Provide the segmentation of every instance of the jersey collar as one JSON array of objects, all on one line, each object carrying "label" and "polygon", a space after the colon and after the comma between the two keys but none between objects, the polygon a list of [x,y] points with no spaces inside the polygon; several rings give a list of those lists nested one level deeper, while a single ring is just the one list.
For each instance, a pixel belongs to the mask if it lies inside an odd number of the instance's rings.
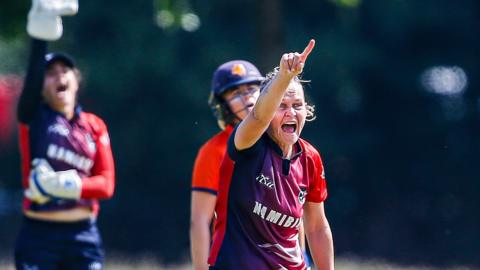
[{"label": "jersey collar", "polygon": [[[274,151],[276,153],[283,158],[283,152],[276,142],[272,140],[272,138],[266,133],[265,132],[264,136],[267,142]],[[303,152],[302,146],[301,145],[299,141],[300,139],[293,145],[293,152],[294,152],[290,159],[291,160],[293,160],[299,157]]]}]

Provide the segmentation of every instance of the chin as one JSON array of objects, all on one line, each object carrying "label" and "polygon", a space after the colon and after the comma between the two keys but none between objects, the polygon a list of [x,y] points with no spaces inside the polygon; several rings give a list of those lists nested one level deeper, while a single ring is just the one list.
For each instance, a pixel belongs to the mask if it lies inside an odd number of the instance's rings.
[{"label": "chin", "polygon": [[289,145],[293,145],[298,141],[299,137],[297,134],[293,133],[294,134],[285,134],[287,135],[283,136],[284,138],[284,142]]}]

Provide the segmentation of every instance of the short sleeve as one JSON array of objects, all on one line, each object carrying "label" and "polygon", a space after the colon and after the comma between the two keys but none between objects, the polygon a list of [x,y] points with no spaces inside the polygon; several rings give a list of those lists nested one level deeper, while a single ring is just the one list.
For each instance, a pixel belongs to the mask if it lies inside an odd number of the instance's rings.
[{"label": "short sleeve", "polygon": [[324,169],[322,161],[320,155],[315,150],[312,154],[307,163],[311,168],[309,168],[310,176],[309,174],[310,181],[310,185],[306,200],[311,202],[315,202],[319,203],[325,201],[328,195]]},{"label": "short sleeve", "polygon": [[239,158],[243,157],[247,157],[247,158],[252,155],[257,155],[262,149],[263,144],[264,146],[264,137],[269,135],[263,134],[262,136],[254,145],[249,148],[240,150],[237,149],[234,142],[235,135],[237,130],[238,125],[233,131],[228,140],[227,145],[227,152],[229,156],[233,161],[237,161]]},{"label": "short sleeve", "polygon": [[226,147],[224,142],[222,146],[220,143],[215,144],[210,141],[205,144],[199,151],[197,156],[195,160],[192,177],[192,190],[203,191],[216,195],[218,190],[219,176],[219,170],[220,166],[225,154]]}]

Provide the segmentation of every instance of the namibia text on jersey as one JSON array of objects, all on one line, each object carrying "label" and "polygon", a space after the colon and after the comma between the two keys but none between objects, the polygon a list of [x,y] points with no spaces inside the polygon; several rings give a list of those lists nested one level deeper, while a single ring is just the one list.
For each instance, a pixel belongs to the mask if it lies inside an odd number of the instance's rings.
[{"label": "namibia text on jersey", "polygon": [[290,216],[276,211],[272,209],[269,210],[267,207],[256,201],[255,200],[255,205],[253,211],[253,212],[265,220],[273,223],[280,226],[293,228],[294,227],[298,227],[300,223],[301,219]]}]

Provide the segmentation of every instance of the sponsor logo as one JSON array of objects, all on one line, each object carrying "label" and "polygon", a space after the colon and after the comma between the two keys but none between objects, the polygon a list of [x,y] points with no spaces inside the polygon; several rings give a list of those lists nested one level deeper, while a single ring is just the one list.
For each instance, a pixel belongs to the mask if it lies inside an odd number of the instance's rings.
[{"label": "sponsor logo", "polygon": [[103,268],[101,263],[99,262],[93,262],[88,266],[88,270],[102,270]]},{"label": "sponsor logo", "polygon": [[246,75],[246,69],[243,64],[236,64],[232,67],[231,72],[233,75],[237,75],[242,77]]},{"label": "sponsor logo", "polygon": [[262,174],[258,176],[257,175],[256,180],[257,182],[265,186],[270,189],[273,189],[275,186],[274,181],[272,180],[268,177]]},{"label": "sponsor logo", "polygon": [[110,139],[108,135],[109,134],[103,134],[99,139],[102,144],[105,145],[109,145],[110,143]]},{"label": "sponsor logo", "polygon": [[305,202],[305,200],[307,193],[307,191],[305,187],[300,187],[300,191],[298,197],[299,202],[302,204],[306,203]]},{"label": "sponsor logo", "polygon": [[70,130],[63,125],[59,123],[57,123],[48,127],[47,132],[49,133],[53,133],[57,134],[61,136],[67,137],[69,134]]},{"label": "sponsor logo", "polygon": [[260,203],[256,201],[253,209],[253,213],[257,215],[262,218],[262,219],[280,226],[293,228],[299,226],[301,222],[301,218],[296,218],[268,208]]}]

